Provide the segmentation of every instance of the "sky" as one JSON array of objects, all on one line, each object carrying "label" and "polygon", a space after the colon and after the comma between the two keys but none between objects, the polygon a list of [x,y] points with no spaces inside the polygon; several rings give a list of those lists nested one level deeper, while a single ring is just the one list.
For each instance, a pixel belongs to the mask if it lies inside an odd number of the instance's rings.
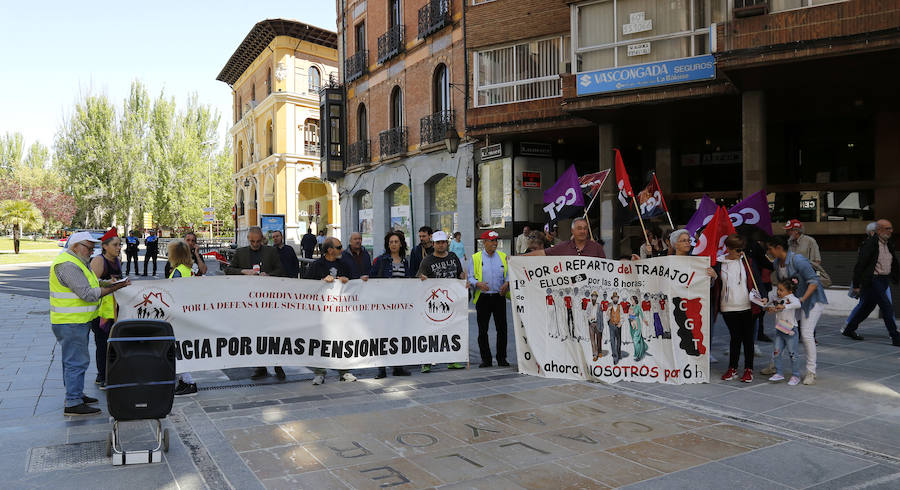
[{"label": "sky", "polygon": [[330,30],[337,30],[334,0],[270,0],[250,1],[160,0],[143,3],[120,1],[28,1],[0,0],[0,134],[19,132],[23,133],[25,150],[36,140],[51,148],[57,130],[83,93],[106,94],[119,110],[134,78],[145,82],[152,100],[163,90],[182,108],[190,93],[197,93],[200,103],[214,106],[220,113],[220,148],[224,141],[228,125],[232,120],[232,99],[229,87],[215,78],[243,39],[257,22],[271,18],[293,19]]}]

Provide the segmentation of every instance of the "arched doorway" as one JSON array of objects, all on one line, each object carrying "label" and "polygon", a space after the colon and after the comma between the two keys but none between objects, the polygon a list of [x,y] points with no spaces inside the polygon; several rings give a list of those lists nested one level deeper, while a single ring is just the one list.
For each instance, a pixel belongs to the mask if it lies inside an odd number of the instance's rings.
[{"label": "arched doorway", "polygon": [[275,177],[271,175],[267,175],[265,179],[265,183],[263,187],[262,204],[262,214],[272,214],[276,212],[275,210],[276,192]]},{"label": "arched doorway", "polygon": [[300,183],[298,187],[297,208],[300,216],[299,225],[301,233],[305,233],[306,229],[310,227],[315,233],[333,223],[331,212],[331,190],[328,184],[317,178],[307,178]]}]

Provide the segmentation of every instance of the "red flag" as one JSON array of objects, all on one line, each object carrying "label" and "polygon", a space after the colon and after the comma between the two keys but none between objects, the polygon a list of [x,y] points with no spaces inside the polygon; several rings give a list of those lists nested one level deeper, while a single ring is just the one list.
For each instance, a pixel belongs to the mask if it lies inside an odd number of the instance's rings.
[{"label": "red flag", "polygon": [[608,169],[595,173],[587,174],[578,178],[583,192],[593,199],[599,191],[607,178],[607,177],[610,172]]},{"label": "red flag", "polygon": [[711,265],[715,265],[717,256],[724,251],[724,240],[731,234],[736,233],[726,208],[721,205],[705,228],[692,252],[693,255],[710,257]]},{"label": "red flag", "polygon": [[658,182],[655,172],[653,172],[653,180],[659,192],[659,195],[664,212],[668,212],[667,206],[665,202],[664,198],[662,194],[663,192]]},{"label": "red flag", "polygon": [[618,198],[623,207],[628,207],[630,204],[629,200],[634,196],[633,191],[619,150],[614,148],[615,154],[615,169],[617,185],[619,191]]}]

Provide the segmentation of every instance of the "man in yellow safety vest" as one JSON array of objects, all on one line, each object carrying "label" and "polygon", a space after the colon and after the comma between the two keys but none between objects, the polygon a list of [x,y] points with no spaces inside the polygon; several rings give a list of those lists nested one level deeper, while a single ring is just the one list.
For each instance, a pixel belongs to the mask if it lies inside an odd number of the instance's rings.
[{"label": "man in yellow safety vest", "polygon": [[87,396],[83,393],[85,372],[90,363],[88,340],[92,324],[97,321],[100,298],[130,284],[129,279],[116,284],[100,282],[88,266],[91,254],[99,240],[93,238],[89,232],[76,232],[68,239],[67,250],[56,257],[50,268],[49,278],[50,300],[50,316],[52,329],[61,347],[64,383],[66,390],[64,415],[86,415],[98,413],[101,409],[88,405],[97,402],[96,398]]},{"label": "man in yellow safety vest", "polygon": [[469,267],[468,280],[475,290],[473,299],[476,309],[478,329],[478,343],[482,361],[479,367],[492,367],[492,356],[488,336],[489,320],[493,316],[497,340],[496,345],[498,366],[505,367],[510,365],[506,360],[507,346],[506,298],[509,294],[508,269],[507,255],[497,250],[499,235],[493,230],[482,233],[483,250],[473,254]]}]

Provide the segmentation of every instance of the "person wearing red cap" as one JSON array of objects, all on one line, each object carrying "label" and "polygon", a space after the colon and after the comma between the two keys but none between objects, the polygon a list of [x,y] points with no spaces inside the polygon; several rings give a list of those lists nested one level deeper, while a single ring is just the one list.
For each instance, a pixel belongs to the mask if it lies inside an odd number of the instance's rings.
[{"label": "person wearing red cap", "polygon": [[490,230],[482,233],[483,250],[473,254],[468,272],[469,282],[474,289],[473,303],[475,303],[478,328],[478,343],[482,361],[479,367],[492,367],[492,355],[488,336],[489,322],[493,316],[496,333],[497,366],[507,367],[507,338],[506,299],[509,294],[508,263],[506,254],[497,250],[499,236],[497,232]]},{"label": "person wearing red cap", "polygon": [[796,219],[791,219],[785,224],[784,229],[788,236],[789,251],[802,255],[815,264],[821,265],[821,257],[819,247],[815,239],[808,235],[804,234],[803,223]]},{"label": "person wearing red cap", "polygon": [[[95,321],[91,329],[94,334],[96,351],[95,358],[98,373],[95,382],[103,389],[106,384],[106,361],[107,341],[110,329],[115,322],[117,306],[113,295],[109,294],[101,298],[98,309],[99,321]],[[93,258],[90,263],[90,268],[100,281],[116,281],[122,278],[122,274],[120,257],[122,245],[115,226],[100,238],[102,250],[101,254]]]},{"label": "person wearing red cap", "polygon": [[589,227],[586,219],[580,217],[572,220],[571,227],[572,239],[542,250],[535,250],[523,255],[532,256],[581,256],[605,258],[605,253],[601,245],[597,242],[589,238]]}]

